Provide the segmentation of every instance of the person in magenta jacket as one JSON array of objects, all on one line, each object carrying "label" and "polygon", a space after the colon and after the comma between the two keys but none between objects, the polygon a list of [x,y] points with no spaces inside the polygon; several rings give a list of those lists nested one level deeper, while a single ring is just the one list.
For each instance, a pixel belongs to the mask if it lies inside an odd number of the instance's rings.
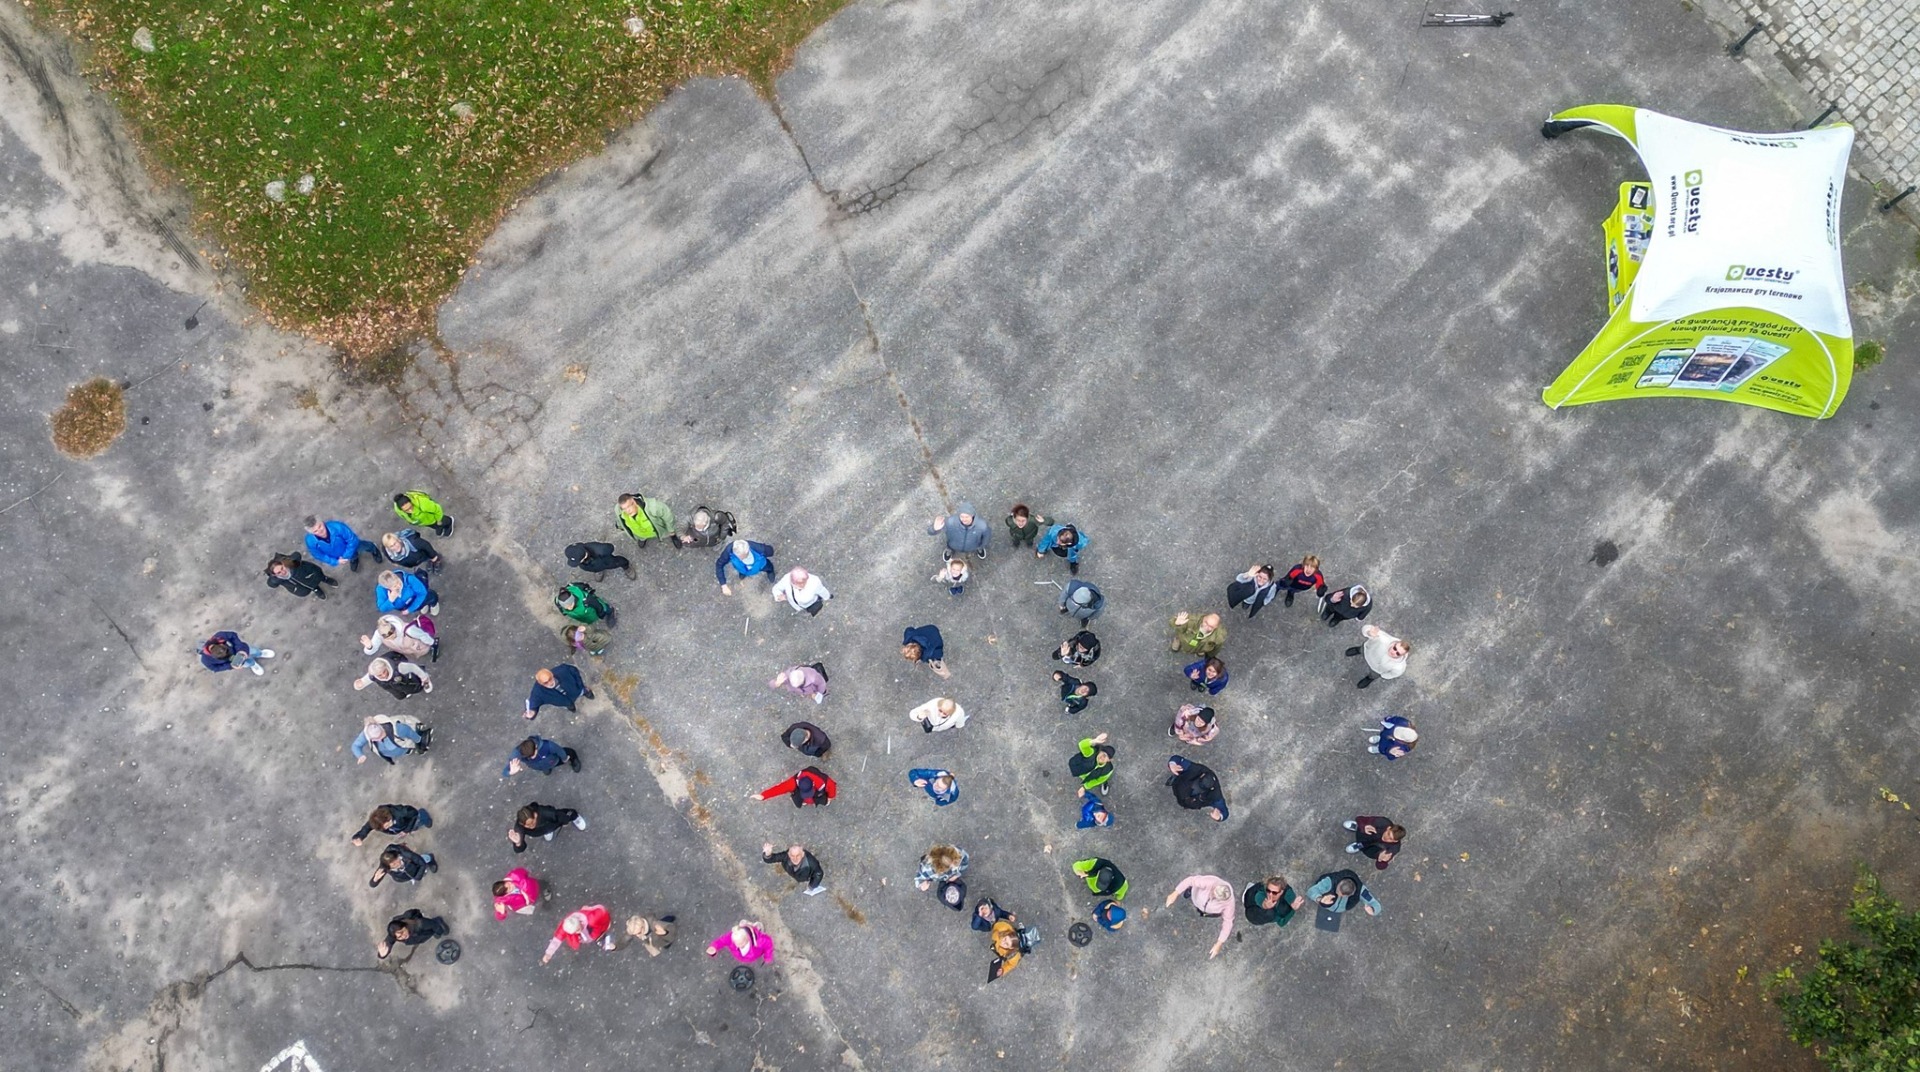
[{"label": "person in magenta jacket", "polygon": [[516,867],[492,885],[495,920],[505,920],[509,914],[532,914],[539,904],[541,887],[539,881],[523,867]]},{"label": "person in magenta jacket", "polygon": [[1199,914],[1221,918],[1221,928],[1217,939],[1210,950],[1209,959],[1216,957],[1232,933],[1236,915],[1237,903],[1232,885],[1218,875],[1195,874],[1183,879],[1165,901],[1168,908],[1181,896],[1189,897]]},{"label": "person in magenta jacket", "polygon": [[734,958],[741,963],[748,964],[759,962],[770,964],[774,961],[774,940],[762,930],[757,922],[743,919],[728,931],[714,938],[707,951],[707,956],[714,957],[723,949],[733,954]]}]

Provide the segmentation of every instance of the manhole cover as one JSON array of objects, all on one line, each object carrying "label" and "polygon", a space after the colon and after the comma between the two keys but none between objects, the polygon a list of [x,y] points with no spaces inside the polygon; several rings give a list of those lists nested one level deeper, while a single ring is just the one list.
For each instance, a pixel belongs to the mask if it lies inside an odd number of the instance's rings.
[{"label": "manhole cover", "polygon": [[460,944],[455,939],[445,938],[436,947],[436,960],[445,965],[450,965],[456,962],[460,958],[462,951]]},{"label": "manhole cover", "polygon": [[1085,947],[1092,941],[1093,935],[1092,929],[1086,922],[1073,922],[1068,929],[1068,939],[1071,944],[1077,947]]},{"label": "manhole cover", "polygon": [[733,968],[729,975],[729,982],[732,989],[743,992],[751,988],[755,981],[755,974],[749,966],[740,965]]}]

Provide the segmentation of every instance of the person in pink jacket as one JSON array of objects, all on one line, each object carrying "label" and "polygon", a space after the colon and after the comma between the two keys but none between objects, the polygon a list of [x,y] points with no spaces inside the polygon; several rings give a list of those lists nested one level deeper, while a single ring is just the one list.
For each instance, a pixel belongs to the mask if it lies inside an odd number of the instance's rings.
[{"label": "person in pink jacket", "polygon": [[737,961],[747,964],[763,961],[770,965],[774,959],[774,940],[762,930],[757,922],[743,919],[728,931],[715,938],[707,950],[707,956],[714,957],[723,949],[731,952]]},{"label": "person in pink jacket", "polygon": [[550,940],[541,961],[542,965],[548,963],[563,943],[578,951],[583,940],[590,944],[599,943],[603,949],[612,950],[616,948],[615,939],[610,932],[611,922],[610,912],[603,905],[588,905],[565,916]]},{"label": "person in pink jacket", "polygon": [[541,889],[539,881],[524,868],[515,868],[493,884],[495,920],[505,920],[509,914],[532,914],[539,902]]},{"label": "person in pink jacket", "polygon": [[1196,874],[1183,879],[1165,901],[1169,907],[1181,896],[1187,896],[1201,915],[1218,917],[1222,920],[1219,935],[1209,954],[1210,959],[1215,958],[1231,935],[1236,916],[1236,900],[1232,885],[1216,875]]}]

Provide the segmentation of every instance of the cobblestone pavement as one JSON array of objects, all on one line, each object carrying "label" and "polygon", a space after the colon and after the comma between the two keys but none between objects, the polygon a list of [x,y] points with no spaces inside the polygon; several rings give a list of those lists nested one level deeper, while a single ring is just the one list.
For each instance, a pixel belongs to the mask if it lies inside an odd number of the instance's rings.
[{"label": "cobblestone pavement", "polygon": [[1728,0],[1735,13],[1766,28],[1750,49],[1768,39],[1804,88],[1820,100],[1839,105],[1838,117],[1854,123],[1858,131],[1856,161],[1871,178],[1899,189],[1920,180],[1920,0]]}]

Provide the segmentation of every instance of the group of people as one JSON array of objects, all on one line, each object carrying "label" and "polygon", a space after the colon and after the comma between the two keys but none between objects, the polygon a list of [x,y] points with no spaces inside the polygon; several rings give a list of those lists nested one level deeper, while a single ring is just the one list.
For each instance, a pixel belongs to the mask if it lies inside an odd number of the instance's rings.
[{"label": "group of people", "polygon": [[[429,494],[415,489],[392,497],[401,525],[369,542],[343,521],[306,518],[305,551],[274,554],[266,569],[268,586],[323,601],[338,583],[325,568],[359,570],[363,552],[380,568],[375,580],[376,627],[360,640],[371,661],[353,688],[379,687],[398,703],[434,690],[428,665],[440,656],[439,597],[431,583],[445,559],[421,531],[448,538],[455,522]],[[723,596],[750,578],[764,577],[771,598],[799,614],[818,616],[833,596],[823,581],[803,568],[777,571],[774,546],[738,537],[734,515],[702,505],[680,528],[666,503],[631,492],[618,498],[616,520],[637,550],[661,539],[675,546],[718,549],[713,574]],[[1048,654],[1064,715],[1083,716],[1100,690],[1087,676],[1102,655],[1092,624],[1106,609],[1106,596],[1080,572],[1091,542],[1078,524],[1048,519],[1017,503],[1003,521],[1014,549],[1061,560],[1068,572],[1055,605],[1078,629]],[[1226,586],[1226,607],[1256,618],[1277,600],[1286,607],[1310,593],[1325,625],[1361,620],[1361,642],[1345,652],[1366,662],[1359,689],[1404,674],[1412,645],[1365,620],[1376,604],[1364,584],[1330,589],[1316,557],[1308,554],[1285,572],[1257,562]],[[1237,919],[1282,927],[1310,901],[1329,914],[1382,911],[1378,899],[1354,870],[1328,871],[1301,893],[1280,874],[1247,882],[1237,896],[1231,882],[1211,874],[1188,875],[1167,897],[1168,906],[1184,896],[1199,913],[1222,920],[1210,957],[1219,954]],[[1194,698],[1176,709],[1166,732],[1188,750],[1216,741],[1223,726],[1214,706],[1231,679],[1222,655],[1228,633],[1220,611],[1183,611],[1170,619],[1171,646]],[[408,842],[434,823],[427,808],[391,802],[374,808],[352,842],[377,834],[386,840],[368,885],[417,883],[439,870],[439,860]],[[826,729],[798,719],[780,733],[780,742],[809,761],[788,778],[748,796],[759,801],[786,796],[798,807],[828,807],[839,786],[821,766],[833,747]],[[937,581],[959,598],[988,554],[993,527],[964,501],[953,513],[933,518],[925,531],[943,541]],[[575,580],[554,593],[560,639],[569,657],[606,651],[618,613],[588,582]],[[1117,749],[1103,731],[1081,738],[1067,764],[1076,784],[1080,831],[1111,827],[1115,817],[1107,795]],[[1037,945],[1040,933],[989,897],[978,898],[969,919],[990,941],[989,979],[1001,978]],[[414,716],[383,714],[367,718],[350,746],[359,763],[374,755],[388,763],[431,749],[431,728]],[[1176,752],[1168,757],[1166,782],[1179,806],[1224,823],[1231,813],[1220,777],[1206,764]],[[1128,880],[1118,864],[1095,853],[1071,864],[1093,897],[1092,919],[1110,933],[1125,926]],[[914,884],[956,911],[965,910],[968,854],[957,846],[939,843],[922,855]],[[564,661],[538,670],[523,713],[531,721],[547,706],[574,707],[595,695],[577,666]],[[586,830],[586,819],[573,809],[531,801],[516,811],[506,836],[515,855],[569,827]],[[542,963],[564,946],[620,947],[606,906],[589,904],[560,916]],[[576,749],[531,733],[511,746],[500,776],[583,769]],[[1407,832],[1387,817],[1362,815],[1345,822],[1349,851],[1386,870]],[[200,660],[212,672],[244,668],[259,676],[275,654],[223,629],[202,644]],[[728,952],[740,963],[773,963],[775,942],[758,921],[745,918],[713,939],[706,953]],[[496,919],[533,914],[542,905],[539,878],[516,866],[493,884]],[[807,846],[766,844],[761,855],[813,895],[824,891],[825,867]],[[447,936],[446,920],[411,907],[390,921],[378,953]],[[899,654],[947,681],[945,641],[936,624],[906,627]],[[597,579],[616,569],[633,577],[632,562],[609,543],[581,540],[566,547],[566,564]],[[791,665],[768,685],[820,706],[831,692],[827,667],[817,662]],[[966,727],[969,715],[956,698],[937,695],[907,715],[926,734]],[[1389,761],[1406,756],[1420,739],[1410,719],[1385,716],[1367,748]],[[627,941],[657,955],[673,944],[675,916],[664,914],[626,919]],[[959,778],[946,768],[913,768],[906,777],[939,808],[960,800]]]}]

